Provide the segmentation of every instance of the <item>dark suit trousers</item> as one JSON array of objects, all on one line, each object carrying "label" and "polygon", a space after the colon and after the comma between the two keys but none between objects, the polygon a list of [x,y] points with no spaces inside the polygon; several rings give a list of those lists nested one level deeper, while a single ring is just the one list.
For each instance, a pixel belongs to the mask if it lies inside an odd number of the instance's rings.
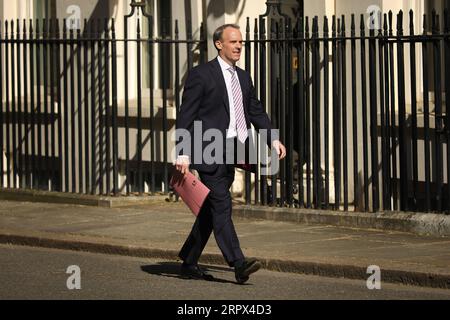
[{"label": "dark suit trousers", "polygon": [[213,230],[218,245],[227,263],[232,267],[236,261],[244,259],[232,219],[232,202],[231,195],[229,190],[234,180],[235,169],[233,165],[222,164],[217,166],[217,171],[210,173],[205,173],[199,172],[201,180],[211,191],[204,205],[197,218],[190,234],[180,252],[179,256],[185,263],[192,264],[197,263],[205,246]]}]

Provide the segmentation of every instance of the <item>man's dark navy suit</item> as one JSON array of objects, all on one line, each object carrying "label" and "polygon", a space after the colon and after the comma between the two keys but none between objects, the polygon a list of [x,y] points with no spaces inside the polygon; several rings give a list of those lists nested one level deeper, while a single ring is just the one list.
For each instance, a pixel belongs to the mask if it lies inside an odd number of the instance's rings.
[{"label": "man's dark navy suit", "polygon": [[[207,164],[201,159],[192,158],[195,154],[191,152],[191,158],[192,168],[197,170],[202,181],[211,191],[194,225],[192,230],[179,255],[186,264],[196,264],[213,230],[217,242],[227,263],[232,267],[236,261],[244,259],[239,242],[231,217],[232,206],[231,195],[229,190],[234,180],[235,169],[233,164]],[[218,129],[222,133],[224,149],[226,145],[226,136],[230,120],[230,105],[223,73],[218,60],[215,59],[207,63],[193,68],[189,73],[185,83],[183,98],[177,122],[177,129],[187,129],[194,138],[194,121],[201,121],[203,133],[209,129]],[[278,138],[272,128],[269,118],[262,105],[257,99],[250,75],[240,68],[236,68],[243,96],[243,101],[245,116],[248,129],[252,123],[257,130],[264,129],[268,130],[268,145]],[[192,141],[192,145],[196,143],[202,143],[202,151],[210,142]]]}]

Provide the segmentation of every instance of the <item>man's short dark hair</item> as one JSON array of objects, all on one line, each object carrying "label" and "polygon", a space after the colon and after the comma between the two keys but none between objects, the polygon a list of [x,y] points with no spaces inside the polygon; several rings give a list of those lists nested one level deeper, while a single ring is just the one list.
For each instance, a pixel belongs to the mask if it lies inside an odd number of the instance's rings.
[{"label": "man's short dark hair", "polygon": [[[236,24],[226,24],[221,26],[216,29],[213,35],[213,40],[215,47],[217,41],[222,40],[223,33],[225,29],[229,28],[240,29],[240,26]],[[218,49],[217,46],[216,49]]]}]

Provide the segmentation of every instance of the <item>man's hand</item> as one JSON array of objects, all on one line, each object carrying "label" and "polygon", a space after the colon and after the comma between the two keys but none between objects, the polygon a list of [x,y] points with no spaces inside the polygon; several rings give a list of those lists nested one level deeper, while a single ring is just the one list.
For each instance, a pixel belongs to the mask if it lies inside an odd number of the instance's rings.
[{"label": "man's hand", "polygon": [[284,145],[278,140],[274,140],[272,145],[275,149],[279,157],[279,160],[281,160],[285,158],[286,156],[286,149]]},{"label": "man's hand", "polygon": [[184,175],[189,172],[190,161],[188,156],[179,156],[177,160],[176,161],[176,165],[175,163],[176,169],[177,171],[182,172],[180,173]]}]

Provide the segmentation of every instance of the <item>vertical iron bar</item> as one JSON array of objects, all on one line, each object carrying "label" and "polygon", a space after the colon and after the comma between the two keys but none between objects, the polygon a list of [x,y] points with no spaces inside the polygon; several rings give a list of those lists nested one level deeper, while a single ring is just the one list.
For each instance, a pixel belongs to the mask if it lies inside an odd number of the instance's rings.
[{"label": "vertical iron bar", "polygon": [[112,22],[111,31],[112,43],[111,41],[112,47],[112,100],[113,108],[112,113],[113,143],[113,175],[114,195],[118,196],[119,192],[118,179],[118,166],[119,162],[118,155],[119,151],[118,146],[118,126],[117,122],[118,116],[118,109],[117,86],[117,47],[115,29],[115,21],[113,17]]},{"label": "vertical iron bar", "polygon": [[[278,174],[272,176],[272,198],[271,205],[276,206],[278,203],[282,208],[284,205],[284,173],[282,165],[280,165],[279,172]],[[271,92],[273,92],[274,102],[271,109],[272,110],[272,119],[279,119],[278,114],[282,107],[281,102],[281,91],[282,93],[281,84],[281,79],[277,75],[274,82],[276,86],[272,85]],[[280,192],[280,201],[278,201],[278,182],[279,180]],[[281,128],[278,121],[276,125]],[[282,136],[281,129],[280,131],[280,138]]]},{"label": "vertical iron bar", "polygon": [[345,17],[346,16],[342,15],[341,26],[341,35],[342,39],[341,48],[341,54],[342,78],[342,130],[342,140],[343,146],[342,150],[343,154],[343,167],[344,207],[344,211],[348,211],[349,204],[348,203],[348,153],[347,130],[347,55],[346,51],[347,44],[345,39],[346,37],[346,32]]},{"label": "vertical iron bar", "polygon": [[[82,85],[82,66],[81,61],[82,49],[81,26],[78,26],[77,31],[77,41],[76,39],[77,49],[76,55],[77,63],[77,117],[78,123],[77,127],[78,134],[77,138],[78,146],[78,183],[79,193],[84,193],[86,186],[86,174],[83,174],[83,116],[83,111],[82,104],[83,106]],[[85,154],[84,157],[88,157]]]},{"label": "vertical iron bar", "polygon": [[[379,184],[378,161],[378,133],[377,135],[378,123],[377,98],[376,66],[377,64],[375,30],[373,27],[370,31],[369,50],[369,66],[370,88],[370,115],[371,149],[371,157],[372,161],[371,165],[372,171],[372,202],[373,212],[378,212],[379,208]],[[373,19],[374,12],[371,13]]]},{"label": "vertical iron bar", "polygon": [[[17,170],[18,166],[17,159],[17,127],[18,125],[16,109],[16,73],[15,75],[16,70],[15,65],[16,67],[15,54],[15,43],[16,43],[14,35],[14,21],[11,21],[11,96],[12,100],[11,103],[12,119],[10,118],[12,125],[12,153],[13,161],[12,165],[13,183],[13,187],[17,189]],[[17,60],[17,65],[19,62]]]},{"label": "vertical iron bar", "polygon": [[[417,117],[417,106],[416,71],[416,43],[413,39],[410,42],[410,48],[411,84],[410,86],[411,90],[411,98],[412,120],[411,128],[412,132],[412,160],[413,180],[412,184],[413,200],[413,209],[418,210],[417,206],[418,184],[418,140]],[[412,38],[415,34],[414,29],[414,14],[413,10],[410,10],[410,35]]]},{"label": "vertical iron bar", "polygon": [[70,192],[69,182],[70,178],[69,167],[69,117],[69,98],[68,79],[69,75],[68,60],[68,52],[67,25],[67,21],[65,18],[63,21],[63,71],[64,69],[63,77],[64,75],[63,84],[64,106],[64,127],[63,125],[64,133],[64,173],[65,187],[64,191],[67,193]]},{"label": "vertical iron bar", "polygon": [[[55,122],[55,45],[53,41],[51,41],[49,46],[50,52],[50,102],[50,138],[51,144],[49,161],[51,169],[50,172],[52,191],[56,191],[57,189],[55,185],[56,181],[57,170],[56,165],[56,145]],[[49,36],[50,39],[55,39],[54,35],[55,19],[50,19]]]},{"label": "vertical iron bar", "polygon": [[311,141],[311,131],[310,102],[311,98],[310,89],[310,49],[311,41],[310,43],[309,24],[309,19],[310,18],[306,17],[305,30],[305,79],[306,83],[305,88],[305,146],[306,150],[305,154],[306,164],[306,207],[311,209]]},{"label": "vertical iron bar", "polygon": [[71,122],[70,123],[71,151],[71,193],[77,193],[76,178],[76,136],[75,129],[76,131],[75,118],[76,111],[75,106],[75,73],[74,62],[75,58],[74,41],[73,21],[72,20],[69,34],[70,36],[70,86],[70,103],[71,107],[70,118]]},{"label": "vertical iron bar", "polygon": [[36,47],[36,57],[37,79],[37,112],[36,123],[38,127],[37,155],[38,162],[37,164],[38,188],[41,189],[43,185],[42,179],[43,181],[42,148],[42,112],[41,89],[41,48],[40,44],[41,44],[39,25],[39,20],[36,21],[36,36],[37,40]]},{"label": "vertical iron bar", "polygon": [[297,23],[298,40],[299,40],[297,51],[298,60],[297,79],[298,83],[297,98],[298,118],[294,120],[298,121],[299,131],[298,129],[299,135],[297,138],[298,142],[298,160],[297,164],[298,168],[298,188],[299,196],[298,198],[300,207],[305,207],[304,187],[303,182],[304,184],[303,173],[304,173],[303,166],[305,161],[304,144],[305,138],[303,133],[305,132],[304,123],[305,97],[305,83],[304,79],[305,72],[304,68],[305,64],[305,39],[303,17],[299,17]]},{"label": "vertical iron bar", "polygon": [[174,82],[175,94],[174,101],[175,99],[176,119],[178,119],[180,110],[180,96],[179,98],[180,92],[180,84],[179,86],[180,78],[180,60],[179,45],[178,40],[179,42],[179,31],[178,20],[175,20],[175,41],[174,45],[175,49],[175,77]]},{"label": "vertical iron bar", "polygon": [[[385,75],[384,79],[385,107],[385,126],[383,129],[383,134],[386,138],[384,151],[386,158],[386,186],[386,196],[384,208],[386,210],[392,210],[391,197],[392,194],[391,171],[390,132],[390,89],[389,64],[389,48],[387,40],[384,46],[384,71]],[[388,18],[387,14],[384,14],[384,23],[383,27],[384,31],[383,35],[386,40],[388,36]]]},{"label": "vertical iron bar", "polygon": [[318,92],[317,82],[318,72],[319,69],[317,65],[318,63],[316,55],[317,54],[318,32],[318,20],[316,16],[312,20],[311,52],[312,53],[311,66],[312,72],[311,76],[312,92],[311,101],[311,105],[312,141],[312,158],[313,166],[312,170],[313,174],[313,205],[315,209],[318,209],[319,204],[319,200],[318,196],[319,192],[319,177],[320,172],[318,164],[318,160],[317,155],[318,151],[317,146],[317,141],[318,137],[317,135],[318,121],[318,108],[319,106],[317,102]]},{"label": "vertical iron bar", "polygon": [[[97,176],[97,138],[96,140],[97,134],[96,107],[98,104],[96,100],[96,85],[95,70],[96,56],[95,52],[96,42],[95,24],[95,20],[91,20],[91,44],[90,48],[91,52],[90,63],[91,68],[90,69],[91,79],[90,83],[91,97],[91,155],[91,194],[96,194],[98,185]],[[127,76],[125,76],[123,80],[127,81]]]},{"label": "vertical iron bar", "polygon": [[90,160],[89,149],[89,138],[91,133],[89,129],[89,114],[90,116],[89,107],[89,81],[88,62],[89,40],[88,42],[89,35],[87,19],[84,19],[84,40],[83,56],[84,92],[84,146],[85,148],[84,153],[84,157],[85,175],[84,173],[85,181],[85,193],[88,195],[92,187],[90,172],[90,165],[89,158]]},{"label": "vertical iron bar", "polygon": [[336,141],[335,148],[336,155],[335,162],[335,195],[336,203],[335,210],[339,211],[341,206],[341,198],[342,154],[342,131],[341,129],[342,125],[341,121],[342,107],[342,66],[341,62],[342,50],[342,42],[340,38],[341,30],[341,21],[338,17],[337,22],[337,31],[336,54],[336,64],[337,62],[336,74],[337,78],[336,79],[336,90],[335,129],[335,137]]},{"label": "vertical iron bar", "polygon": [[[273,92],[272,104],[271,108],[272,112],[271,118],[276,120],[277,126],[279,128],[279,122],[277,115],[281,107],[281,83],[280,78],[276,75],[275,80],[271,80],[272,83],[271,88],[271,92]],[[279,173],[272,175],[272,183],[271,181],[272,189],[272,198],[271,205],[276,206],[278,203],[278,178],[282,173],[282,169],[280,164]],[[283,184],[280,178],[280,200],[279,205],[284,207],[283,196]],[[281,133],[280,136],[281,138]]]},{"label": "vertical iron bar", "polygon": [[9,73],[9,43],[10,43],[9,39],[8,30],[9,23],[6,19],[5,24],[5,65],[4,63],[5,69],[5,86],[6,118],[6,148],[5,153],[7,165],[6,176],[7,174],[7,188],[11,188],[11,140],[10,142],[11,136],[10,130],[11,124],[10,99],[10,86],[9,82],[10,78]]},{"label": "vertical iron bar", "polygon": [[354,194],[354,203],[355,211],[361,209],[359,201],[360,197],[359,172],[359,159],[358,136],[358,111],[357,88],[357,79],[356,46],[356,23],[355,16],[353,13],[351,16],[351,48],[352,80],[352,119],[353,141],[353,172]]},{"label": "vertical iron bar", "polygon": [[329,151],[330,148],[329,143],[329,108],[330,106],[329,87],[329,26],[328,17],[325,16],[324,19],[324,77],[324,144],[325,178],[325,189],[324,206],[327,211],[329,208],[329,201],[330,183],[329,174],[330,170]]},{"label": "vertical iron bar", "polygon": [[[36,50],[31,52],[32,56],[32,61],[34,58],[36,62],[36,66],[32,68],[33,72],[32,79],[34,79],[34,70],[36,70],[36,87],[32,84],[33,89],[36,88],[36,104],[35,106],[33,102],[33,111],[31,115],[33,118],[33,135],[36,131],[37,135],[37,142],[35,137],[33,137],[33,144],[32,148],[33,158],[33,162],[35,162],[35,165],[33,165],[34,170],[33,177],[33,184],[35,188],[40,189],[41,187],[41,146],[42,141],[41,126],[41,70],[40,59],[39,24],[39,20],[36,20],[36,33],[35,38]],[[32,96],[34,100],[34,93]]]},{"label": "vertical iron bar", "polygon": [[[24,176],[24,188],[30,188],[30,182],[29,159],[29,114],[28,109],[29,105],[28,96],[28,83],[29,79],[28,74],[28,43],[26,23],[26,19],[23,19],[23,54],[22,58],[23,66],[24,96],[23,106],[24,114],[23,118],[24,122],[24,156],[23,160]],[[0,105],[2,103],[0,98]],[[0,74],[1,77],[1,71]]]},{"label": "vertical iron bar", "polygon": [[[398,63],[398,96],[399,118],[399,139],[400,161],[400,181],[401,187],[400,206],[400,210],[404,211],[408,211],[408,171],[407,164],[408,166],[406,143],[407,138],[406,133],[406,113],[405,90],[405,72],[403,63]],[[398,61],[404,61],[404,45],[400,38],[403,36],[403,13],[401,10],[397,18],[397,34],[398,38],[397,51],[397,57]]]},{"label": "vertical iron bar", "polygon": [[35,164],[36,152],[36,128],[35,105],[35,97],[34,93],[35,91],[34,80],[35,75],[34,70],[35,70],[34,57],[34,50],[35,40],[33,36],[33,23],[30,18],[29,25],[29,30],[30,48],[29,52],[30,74],[30,121],[31,129],[30,127],[31,135],[31,164],[30,162],[31,170],[31,182],[30,186],[33,190],[36,186],[36,168]]},{"label": "vertical iron bar", "polygon": [[[124,43],[124,75],[125,97],[125,152],[126,156],[125,163],[125,172],[126,194],[129,195],[130,193],[130,158],[129,137],[130,133],[129,122],[129,96],[128,89],[129,91],[128,84],[128,43],[126,40]],[[128,18],[132,16],[133,11],[129,16],[125,16],[124,29],[124,38],[128,40]]]},{"label": "vertical iron bar", "polygon": [[335,197],[334,210],[339,210],[340,204],[340,183],[339,178],[340,174],[339,170],[340,152],[339,144],[340,142],[338,130],[339,130],[338,121],[339,117],[338,112],[339,94],[338,96],[339,86],[339,68],[338,49],[339,43],[337,40],[337,23],[336,16],[333,16],[332,29],[332,35],[333,41],[332,46],[333,68],[333,142],[334,164],[334,177]]},{"label": "vertical iron bar", "polygon": [[[154,174],[153,151],[153,94],[153,90],[150,85],[150,104],[149,113],[150,111],[149,124],[150,129],[149,131],[148,138],[150,150],[150,156],[149,160],[150,166],[150,174],[146,175],[150,179],[149,184],[149,190],[152,194],[155,192],[154,187],[154,180],[155,174]],[[150,71],[152,67],[151,64],[151,56],[152,44],[150,40],[152,39],[152,16],[143,10],[143,14],[147,19],[148,32],[146,45],[148,50],[148,65]],[[178,118],[179,100],[180,89],[179,88],[179,45],[177,42],[175,52],[176,58],[176,72],[178,72],[178,80],[175,80],[175,90],[179,93],[176,93],[175,101],[176,107],[176,118]],[[178,20],[176,20],[176,24],[175,39],[178,40]],[[149,75],[150,82],[152,82],[153,73],[151,72],[147,75]]]},{"label": "vertical iron bar", "polygon": [[[270,113],[272,121],[278,128],[279,124],[278,112],[280,109],[280,93],[279,72],[278,53],[279,55],[278,49],[279,45],[278,41],[269,43],[270,52],[269,57],[269,66],[267,72],[271,74],[268,77],[270,85],[268,85],[269,90],[267,95],[270,95]],[[271,206],[276,206],[278,202],[278,186],[283,187],[278,183],[280,174],[282,169],[280,165],[278,173],[271,176],[271,188],[267,196]],[[269,40],[277,40],[278,34],[278,24],[273,17],[272,19],[267,20],[270,24],[270,33]],[[282,128],[280,128],[280,138],[282,135]]]},{"label": "vertical iron bar", "polygon": [[[389,44],[390,73],[391,93],[390,92],[391,100],[391,126],[390,130],[391,142],[392,164],[392,176],[391,185],[393,193],[393,206],[394,210],[398,210],[398,195],[397,162],[397,132],[396,101],[395,78],[394,47],[394,43],[392,40]],[[393,37],[393,15],[392,11],[389,11],[389,37]]]},{"label": "vertical iron bar", "polygon": [[[267,55],[266,50],[266,31],[265,20],[261,16],[259,21],[260,27],[260,41],[261,39],[260,52],[260,100],[265,109],[266,105],[267,93],[266,88],[266,76],[267,72],[266,67],[266,61]],[[267,202],[267,181],[266,176],[261,175],[260,179],[261,203],[264,206]],[[260,143],[265,143],[264,141]]]},{"label": "vertical iron bar", "polygon": [[[294,120],[292,116],[293,115],[292,82],[292,73],[293,67],[292,63],[293,41],[289,40],[286,44],[285,53],[285,78],[286,86],[285,84],[286,110],[288,117],[283,118],[288,121],[287,126],[288,130],[286,139],[287,145],[286,168],[286,177],[287,201],[289,206],[293,208],[294,202],[293,194],[294,182],[294,178],[293,171],[294,169],[293,144]],[[285,39],[292,39],[292,27],[290,18],[285,18]],[[319,48],[317,48],[318,59],[318,63],[320,63],[320,57]],[[318,86],[320,89],[320,76],[318,79]],[[318,25],[317,27],[317,34],[318,32]],[[320,105],[320,99],[319,101],[319,107]]]},{"label": "vertical iron bar", "polygon": [[186,23],[187,23],[186,29],[187,43],[187,64],[188,70],[192,69],[193,67],[193,57],[192,42],[193,38],[192,29],[192,23],[190,19],[187,19]]},{"label": "vertical iron bar", "polygon": [[320,43],[318,39],[319,35],[318,17],[316,16],[313,21],[312,34],[312,52],[313,56],[312,63],[312,104],[313,142],[313,155],[314,159],[313,168],[313,183],[314,195],[313,200],[315,209],[319,209],[322,200],[320,194],[321,182],[321,161],[320,138],[320,51]]},{"label": "vertical iron bar", "polygon": [[[259,68],[259,40],[258,23],[258,19],[255,18],[254,39],[254,78],[254,82],[255,94],[258,87],[259,79],[258,80]],[[257,164],[254,180],[255,178],[254,184],[255,192],[254,190],[255,202],[256,206],[259,202],[259,192],[260,188],[259,181],[259,167]],[[255,143],[256,145],[257,159],[257,163],[259,163],[261,159],[260,158],[260,142],[259,135],[256,135]]]},{"label": "vertical iron bar", "polygon": [[[250,32],[250,23],[249,18],[247,18],[246,27],[246,32],[245,53],[245,70],[251,74],[251,53]],[[246,205],[250,205],[251,201],[251,177],[249,172],[245,170],[245,199]],[[177,44],[176,47],[177,49]]]},{"label": "vertical iron bar", "polygon": [[[168,109],[168,96],[167,98],[168,85],[170,78],[169,72],[171,67],[168,67],[170,60],[165,63],[164,58],[169,58],[164,53],[162,62],[162,90],[163,106],[162,104],[163,112],[162,122],[163,138],[163,161],[164,165],[163,173],[164,193],[167,194],[168,192],[168,155],[168,118],[167,113]],[[170,52],[170,44],[162,43],[162,52]],[[163,23],[163,29],[162,31],[163,35],[167,36],[166,23]],[[192,25],[188,21],[188,26]],[[169,78],[169,80],[167,77],[169,74]]]},{"label": "vertical iron bar", "polygon": [[200,45],[199,43],[200,55],[199,53],[200,64],[203,64],[207,62],[207,48],[205,31],[204,22],[201,22],[200,27]]},{"label": "vertical iron bar", "polygon": [[[277,115],[280,108],[280,97],[279,70],[276,69],[280,67],[276,60],[278,53],[278,48],[279,44],[277,40],[277,42],[270,42],[270,65],[269,69],[270,73],[270,92],[272,92],[270,99],[271,99],[270,109],[272,122],[278,127],[278,123],[279,119]],[[271,196],[270,205],[276,205],[278,196],[278,177],[279,173],[271,175]],[[270,40],[276,40],[278,36],[277,27],[277,23],[275,23],[275,19],[270,19]],[[280,128],[280,135],[282,138],[282,128]],[[282,170],[280,166],[280,171]],[[281,189],[283,187],[280,185]],[[269,202],[269,198],[267,201]]]},{"label": "vertical iron bar", "polygon": [[[179,43],[177,42],[179,39],[179,33],[178,20],[175,20],[175,42],[176,40],[175,47],[175,82],[174,86],[175,90],[175,102],[176,116],[175,121],[177,121],[179,117],[180,109],[180,64],[179,47]],[[177,193],[176,195],[176,201],[180,200],[179,199],[179,195]],[[201,26],[201,28],[200,33],[204,32],[203,31]],[[201,55],[200,60],[202,61],[203,58]],[[200,49],[201,53],[200,54],[202,55],[202,49]]]},{"label": "vertical iron bar", "polygon": [[334,181],[335,191],[334,198],[335,196],[334,207],[335,211],[340,199],[336,199],[336,188],[337,188],[336,184],[337,178],[336,179],[337,172],[336,168],[337,158],[338,158],[336,152],[338,141],[336,141],[337,134],[336,133],[336,123],[337,95],[337,71],[338,67],[337,54],[337,22],[336,17],[337,16],[333,15],[332,20],[332,80],[332,112],[333,118],[332,116],[333,136],[333,163]]},{"label": "vertical iron bar", "polygon": [[366,45],[365,26],[365,22],[364,15],[361,15],[360,33],[361,39],[361,74],[362,96],[362,113],[363,135],[363,147],[364,169],[364,199],[365,211],[368,212],[369,210],[369,190],[368,167],[368,145],[367,112],[367,86],[366,81],[367,77],[366,64]]},{"label": "vertical iron bar", "polygon": [[45,184],[46,190],[52,190],[54,186],[50,187],[50,178],[52,175],[52,166],[50,162],[50,150],[49,146],[50,142],[50,136],[49,129],[50,125],[49,116],[49,94],[48,90],[49,86],[49,77],[48,73],[49,69],[49,61],[48,46],[50,19],[44,19],[43,24],[43,79],[44,91],[43,95],[44,101],[44,128],[45,132],[44,137],[44,157],[43,161],[44,167],[43,176],[45,179]]},{"label": "vertical iron bar", "polygon": [[[63,152],[63,110],[61,82],[61,77],[63,76],[63,72],[61,70],[61,43],[62,42],[58,41],[56,47],[56,69],[57,95],[58,109],[57,107],[58,117],[58,158],[59,184],[59,191],[63,192],[63,159],[64,161]],[[56,37],[59,41],[60,37],[60,32],[59,21],[60,20],[56,19]]]},{"label": "vertical iron bar", "polygon": [[[381,24],[382,18],[380,13],[379,19],[380,27],[378,31],[378,54],[379,58],[378,62],[379,70],[379,82],[380,86],[379,90],[380,96],[380,101],[379,99],[380,107],[381,142],[382,168],[382,206],[383,210],[386,210],[389,199],[387,183],[388,184],[387,156],[389,154],[386,152],[387,138],[385,133],[385,129],[387,125],[385,119],[386,121],[385,113],[386,115],[385,97],[384,84],[385,80],[384,71],[384,58],[383,56],[386,43],[383,37],[383,33]],[[377,138],[378,136],[378,128],[377,130]]]},{"label": "vertical iron bar", "polygon": [[22,74],[21,61],[21,52],[20,29],[20,21],[18,18],[16,27],[17,31],[17,47],[16,51],[17,57],[17,122],[16,122],[18,134],[17,140],[18,142],[16,151],[17,153],[17,161],[18,181],[17,188],[24,188],[23,177],[23,159],[22,157],[23,153],[22,149],[23,145],[22,120],[22,85],[21,78]]},{"label": "vertical iron bar", "polygon": [[137,58],[136,56],[137,62],[137,145],[137,151],[138,179],[138,186],[137,190],[141,196],[143,192],[143,179],[142,156],[142,91],[141,68],[141,45],[140,38],[141,40],[140,27],[140,20],[138,17],[137,22]]},{"label": "vertical iron bar", "polygon": [[[442,65],[441,60],[441,41],[439,38],[433,41],[434,55],[434,75],[435,107],[435,146],[436,168],[435,172],[436,180],[436,206],[435,210],[442,213],[443,175],[442,143],[443,128],[442,123],[443,118],[442,113],[442,98],[441,69]],[[434,13],[433,14],[433,34],[437,36],[440,32],[440,16]]]},{"label": "vertical iron bar", "polygon": [[109,38],[108,21],[109,20],[105,19],[104,28],[105,28],[104,33],[105,33],[104,38],[104,54],[105,74],[104,78],[105,84],[105,106],[106,110],[105,121],[105,142],[106,146],[105,150],[106,158],[106,194],[109,196],[111,193],[111,127],[110,123],[111,119],[110,93],[110,73],[109,54],[110,56],[109,47],[110,42]]},{"label": "vertical iron bar", "polygon": [[[423,76],[423,90],[424,112],[424,138],[425,160],[425,191],[426,201],[425,212],[429,212],[431,209],[431,179],[430,160],[431,162],[430,153],[430,120],[429,89],[428,58],[428,42],[423,40],[422,45],[422,54]],[[426,35],[427,31],[427,17],[428,16],[424,15],[423,20],[423,35]]]},{"label": "vertical iron bar", "polygon": [[98,76],[98,121],[99,127],[98,131],[99,151],[98,153],[99,157],[98,163],[99,171],[98,182],[99,180],[99,193],[100,195],[104,194],[104,106],[105,100],[104,102],[103,64],[103,49],[104,47],[102,39],[102,32],[101,21],[99,18],[97,21],[97,38],[96,40],[98,44],[97,58]]},{"label": "vertical iron bar", "polygon": [[[286,43],[283,41],[278,42],[279,64],[279,84],[280,86],[278,90],[279,100],[279,107],[277,111],[278,117],[278,128],[280,128],[280,137],[282,141],[286,142],[286,113],[285,115],[286,107],[286,99],[284,89],[286,87],[285,76],[286,71],[285,68],[286,64],[285,57]],[[286,161],[283,161],[280,165],[280,206],[284,207],[286,203]],[[277,39],[282,39],[284,35],[284,22],[281,17],[278,24],[277,33]]]},{"label": "vertical iron bar", "polygon": [[[156,178],[155,153],[156,143],[155,120],[155,114],[154,91],[154,45],[152,41],[149,44],[149,61],[150,89],[150,133],[151,137],[150,146],[150,159],[151,181],[151,191],[153,195],[156,191]],[[153,18],[154,17],[150,16],[148,21],[149,25],[149,40],[153,40],[154,35]]]}]

